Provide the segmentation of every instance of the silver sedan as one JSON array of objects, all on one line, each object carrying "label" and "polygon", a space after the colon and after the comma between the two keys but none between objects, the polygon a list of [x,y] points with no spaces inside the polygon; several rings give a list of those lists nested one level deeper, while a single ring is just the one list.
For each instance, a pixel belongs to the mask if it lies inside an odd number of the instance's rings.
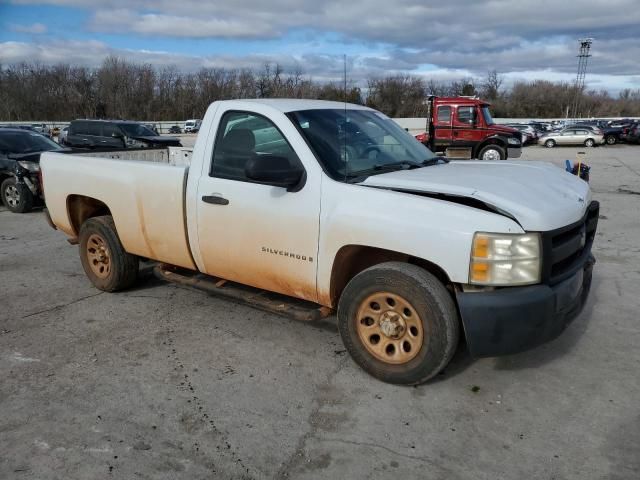
[{"label": "silver sedan", "polygon": [[557,132],[549,133],[542,136],[538,139],[538,144],[551,148],[557,145],[583,145],[587,147],[592,147],[596,145],[605,144],[604,135],[600,134],[588,129],[576,128],[567,128]]}]

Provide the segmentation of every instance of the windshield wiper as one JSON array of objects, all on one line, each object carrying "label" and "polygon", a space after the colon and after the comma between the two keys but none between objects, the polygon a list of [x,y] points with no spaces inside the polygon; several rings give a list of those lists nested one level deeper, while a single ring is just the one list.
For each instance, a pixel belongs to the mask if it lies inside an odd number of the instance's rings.
[{"label": "windshield wiper", "polygon": [[377,165],[373,166],[371,170],[377,171],[384,170],[390,170],[407,169],[418,168],[422,166],[422,164],[408,161],[406,160],[385,164]]},{"label": "windshield wiper", "polygon": [[440,162],[445,163],[445,164],[450,162],[450,160],[445,157],[441,156],[437,156],[424,160],[421,164],[421,166],[430,166],[439,164]]},{"label": "windshield wiper", "polygon": [[380,173],[388,171],[406,170],[424,167],[423,164],[405,160],[401,161],[391,163],[375,165],[371,168],[367,169],[350,172],[346,176],[350,182],[357,183],[365,179],[369,176],[376,173]]}]

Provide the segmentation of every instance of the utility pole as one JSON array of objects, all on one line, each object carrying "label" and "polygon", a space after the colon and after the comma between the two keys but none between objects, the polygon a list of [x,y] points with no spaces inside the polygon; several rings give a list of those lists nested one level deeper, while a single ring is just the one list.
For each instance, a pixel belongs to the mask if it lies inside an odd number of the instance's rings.
[{"label": "utility pole", "polygon": [[578,70],[575,85],[575,95],[572,110],[572,118],[577,119],[580,107],[580,101],[584,87],[588,59],[590,56],[590,49],[594,39],[592,38],[584,38],[579,40],[580,45],[578,59]]}]

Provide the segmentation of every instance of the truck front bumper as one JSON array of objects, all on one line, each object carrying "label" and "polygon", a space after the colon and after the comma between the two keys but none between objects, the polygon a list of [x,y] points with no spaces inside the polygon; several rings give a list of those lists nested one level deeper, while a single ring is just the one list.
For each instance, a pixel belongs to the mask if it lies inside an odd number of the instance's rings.
[{"label": "truck front bumper", "polygon": [[457,292],[457,299],[469,350],[474,357],[501,356],[525,351],[555,338],[560,335],[569,324],[581,311],[587,299],[590,290],[594,257],[590,255],[584,267],[569,278],[554,286],[542,285],[506,288],[485,292]]},{"label": "truck front bumper", "polygon": [[508,147],[507,152],[507,158],[509,159],[516,158],[520,158],[522,153],[522,148],[520,147]]}]

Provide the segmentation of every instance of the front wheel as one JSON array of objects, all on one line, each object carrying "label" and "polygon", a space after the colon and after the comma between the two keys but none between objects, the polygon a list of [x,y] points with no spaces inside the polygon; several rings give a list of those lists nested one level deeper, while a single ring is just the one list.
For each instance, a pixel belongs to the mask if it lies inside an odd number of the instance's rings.
[{"label": "front wheel", "polygon": [[127,288],[133,284],[137,278],[139,262],[137,257],[126,252],[119,239],[112,216],[92,217],[82,225],[79,236],[80,256],[83,268],[87,276],[95,287],[101,290],[111,292]]},{"label": "front wheel", "polygon": [[396,384],[413,385],[425,382],[440,372],[449,362],[455,352],[459,337],[459,319],[453,299],[442,283],[430,273],[414,265],[397,262],[388,262],[370,268],[357,275],[350,281],[341,295],[338,307],[338,324],[343,343],[356,363],[371,375],[385,382]]},{"label": "front wheel", "polygon": [[586,147],[593,147],[595,144],[594,140],[589,138],[589,139],[586,140],[584,144],[585,144]]},{"label": "front wheel", "polygon": [[490,145],[483,148],[478,155],[478,159],[491,161],[502,160],[506,159],[506,155],[505,151],[502,147],[495,145]]},{"label": "front wheel", "polygon": [[617,140],[615,136],[613,135],[608,135],[605,140],[608,145],[612,145],[616,144]]},{"label": "front wheel", "polygon": [[556,142],[553,140],[550,139],[545,142],[545,146],[548,148],[553,148],[555,146]]},{"label": "front wheel", "polygon": [[0,186],[0,191],[3,203],[11,212],[18,213],[26,213],[32,210],[34,201],[33,193],[23,184],[17,183],[15,177],[11,177],[4,180]]}]

